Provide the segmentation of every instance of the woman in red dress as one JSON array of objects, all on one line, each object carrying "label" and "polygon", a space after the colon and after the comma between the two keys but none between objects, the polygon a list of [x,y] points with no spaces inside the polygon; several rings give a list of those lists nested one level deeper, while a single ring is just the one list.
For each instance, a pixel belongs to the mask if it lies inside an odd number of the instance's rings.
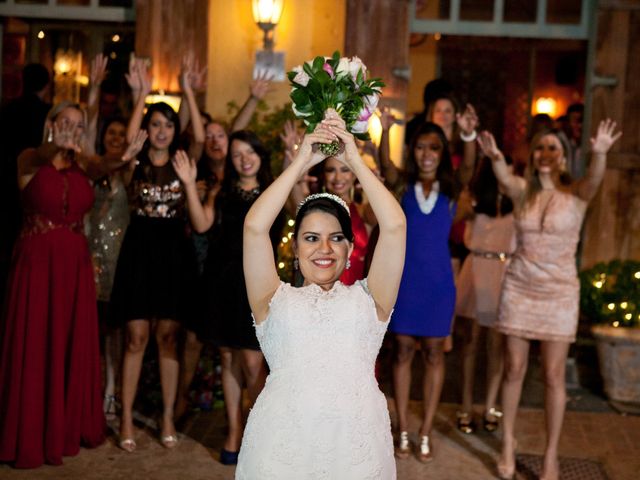
[{"label": "woman in red dress", "polygon": [[59,466],[63,457],[77,454],[81,444],[92,447],[102,444],[105,431],[102,403],[96,302],[92,263],[83,229],[83,215],[93,206],[93,191],[84,169],[98,175],[109,168],[122,167],[125,160],[135,156],[133,143],[121,159],[103,159],[99,162],[79,154],[79,144],[84,131],[84,115],[77,105],[62,102],[50,111],[45,129],[45,143],[37,149],[26,149],[18,159],[18,172],[24,212],[24,224],[14,251],[7,299],[4,310],[0,349],[0,461],[12,463],[16,468],[34,468],[46,463]]}]

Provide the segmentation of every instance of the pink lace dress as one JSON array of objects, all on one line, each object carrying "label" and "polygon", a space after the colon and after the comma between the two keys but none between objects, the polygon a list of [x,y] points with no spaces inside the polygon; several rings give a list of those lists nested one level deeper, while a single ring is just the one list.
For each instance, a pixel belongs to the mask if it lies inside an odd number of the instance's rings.
[{"label": "pink lace dress", "polygon": [[575,257],[580,231],[587,205],[585,201],[570,193],[555,190],[547,197],[538,196],[534,203],[516,217],[517,249],[505,275],[496,328],[506,334],[528,339],[573,342],[576,334],[579,304],[579,282],[576,269]]},{"label": "pink lace dress", "polygon": [[366,287],[366,281],[358,281],[350,287],[338,282],[328,292],[315,285],[297,288],[282,282],[271,301],[268,318],[256,327],[256,334],[271,371],[265,386],[249,415],[236,470],[236,480],[300,480],[373,479],[395,480],[396,472],[387,402],[374,377],[375,361],[388,324],[378,320],[374,302]]}]

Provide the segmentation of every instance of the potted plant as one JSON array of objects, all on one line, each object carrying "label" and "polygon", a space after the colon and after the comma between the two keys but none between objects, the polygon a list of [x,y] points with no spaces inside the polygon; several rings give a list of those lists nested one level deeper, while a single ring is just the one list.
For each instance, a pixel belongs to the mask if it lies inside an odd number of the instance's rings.
[{"label": "potted plant", "polygon": [[580,273],[581,291],[581,313],[593,322],[591,330],[596,340],[601,373],[604,381],[605,392],[611,401],[640,404],[640,262],[629,260],[615,260],[608,263],[600,263],[591,268]]}]

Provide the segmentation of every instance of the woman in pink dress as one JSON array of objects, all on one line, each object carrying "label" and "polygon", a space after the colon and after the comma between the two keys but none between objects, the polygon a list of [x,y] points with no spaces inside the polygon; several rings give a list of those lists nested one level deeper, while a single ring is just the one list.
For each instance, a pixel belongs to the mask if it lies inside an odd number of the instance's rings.
[{"label": "woman in pink dress", "polygon": [[558,446],[566,403],[565,366],[570,344],[575,341],[578,317],[579,297],[579,284],[576,271],[575,255],[581,227],[588,203],[595,195],[602,181],[606,166],[606,153],[622,133],[615,134],[616,123],[608,119],[600,123],[596,136],[591,139],[592,159],[587,175],[576,181],[572,181],[565,169],[568,150],[556,131],[544,131],[534,137],[525,178],[513,175],[509,170],[503,156],[490,133],[484,131],[479,140],[480,148],[492,161],[494,171],[502,188],[514,202],[517,248],[505,275],[496,328],[506,335],[505,372],[502,388],[502,404],[504,408],[502,450],[497,466],[500,478],[513,478],[515,474],[515,451],[514,424],[527,366],[530,340],[541,340],[541,357],[545,387],[545,406],[547,435],[541,480],[559,479]]},{"label": "woman in pink dress", "polygon": [[84,115],[77,105],[66,102],[53,107],[47,118],[44,144],[37,149],[26,149],[18,159],[18,177],[24,212],[24,224],[14,251],[6,305],[3,317],[0,360],[0,462],[9,462],[18,468],[34,468],[46,463],[59,466],[63,457],[77,454],[81,444],[92,447],[103,443],[105,427],[102,405],[98,327],[95,287],[90,253],[83,231],[83,217],[92,206],[94,195],[85,170],[92,175],[99,176],[133,158],[138,151],[130,147],[121,158],[97,160],[81,155],[79,145],[84,132]]}]

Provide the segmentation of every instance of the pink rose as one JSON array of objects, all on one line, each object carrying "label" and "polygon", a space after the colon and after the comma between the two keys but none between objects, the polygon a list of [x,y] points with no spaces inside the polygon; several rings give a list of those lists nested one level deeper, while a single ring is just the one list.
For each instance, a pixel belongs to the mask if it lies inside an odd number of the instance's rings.
[{"label": "pink rose", "polygon": [[334,72],[332,68],[329,63],[325,62],[323,65],[323,70],[328,73],[331,78],[333,79],[334,77]]},{"label": "pink rose", "polygon": [[369,108],[371,107],[365,105],[360,111],[358,115],[358,121],[368,121],[369,119],[372,115],[375,110],[375,108]]}]

